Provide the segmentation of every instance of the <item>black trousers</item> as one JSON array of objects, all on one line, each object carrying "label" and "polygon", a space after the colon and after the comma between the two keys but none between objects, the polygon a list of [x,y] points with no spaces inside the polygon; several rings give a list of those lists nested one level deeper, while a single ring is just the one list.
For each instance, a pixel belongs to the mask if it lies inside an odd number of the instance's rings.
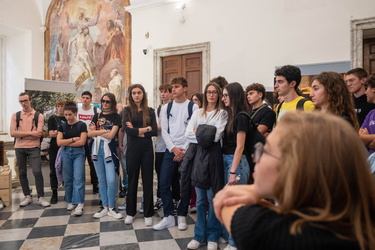
[{"label": "black trousers", "polygon": [[91,151],[87,142],[84,147],[85,148],[85,152],[86,158],[90,168],[90,170],[91,184],[96,185],[98,185],[98,179],[94,165],[92,161],[91,152]]},{"label": "black trousers", "polygon": [[[157,176],[157,198],[161,198],[160,193],[160,185],[159,181],[160,177],[160,171],[164,156],[165,152],[166,151],[162,152],[155,152],[155,169]],[[172,195],[172,199],[175,199],[176,201],[180,200],[180,189],[179,178],[173,178],[171,184]],[[179,174],[175,175],[178,176],[178,175]]]},{"label": "black trousers", "polygon": [[50,174],[50,181],[51,189],[54,190],[54,189],[58,189],[58,182],[56,174],[55,163],[57,155],[57,153],[59,149],[59,147],[51,144],[49,148],[49,153],[48,151],[49,156]]},{"label": "black trousers", "polygon": [[151,139],[149,140],[137,140],[133,142],[128,141],[126,156],[126,162],[128,177],[128,191],[126,199],[126,213],[131,216],[135,216],[136,211],[138,184],[139,174],[141,170],[143,186],[144,208],[144,217],[150,217],[154,215],[153,204],[153,172],[154,156],[153,147]]}]

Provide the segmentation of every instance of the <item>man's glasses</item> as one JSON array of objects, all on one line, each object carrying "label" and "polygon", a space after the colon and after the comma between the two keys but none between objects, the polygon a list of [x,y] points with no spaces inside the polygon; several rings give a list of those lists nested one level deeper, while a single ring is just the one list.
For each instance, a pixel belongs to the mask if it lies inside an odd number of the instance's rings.
[{"label": "man's glasses", "polygon": [[281,160],[282,159],[264,150],[264,144],[261,142],[259,142],[254,145],[254,154],[252,156],[253,160],[253,164],[254,163],[260,162],[259,161],[262,156],[264,152],[265,153],[279,160]]},{"label": "man's glasses", "polygon": [[30,100],[19,100],[19,103],[22,103],[20,104],[28,102]]},{"label": "man's glasses", "polygon": [[109,100],[101,100],[101,103],[111,104],[111,101]]},{"label": "man's glasses", "polygon": [[209,95],[217,95],[218,93],[219,92],[215,90],[213,91],[207,91],[206,94]]}]

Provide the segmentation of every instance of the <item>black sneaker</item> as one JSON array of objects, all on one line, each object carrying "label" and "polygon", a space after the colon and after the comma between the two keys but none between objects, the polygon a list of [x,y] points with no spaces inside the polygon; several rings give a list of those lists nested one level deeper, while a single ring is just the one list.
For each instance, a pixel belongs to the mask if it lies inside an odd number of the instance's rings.
[{"label": "black sneaker", "polygon": [[119,194],[119,198],[124,198],[127,194],[127,190],[125,189],[123,189]]},{"label": "black sneaker", "polygon": [[158,198],[155,204],[154,205],[154,210],[155,212],[159,210],[163,207],[163,204],[161,198]]}]

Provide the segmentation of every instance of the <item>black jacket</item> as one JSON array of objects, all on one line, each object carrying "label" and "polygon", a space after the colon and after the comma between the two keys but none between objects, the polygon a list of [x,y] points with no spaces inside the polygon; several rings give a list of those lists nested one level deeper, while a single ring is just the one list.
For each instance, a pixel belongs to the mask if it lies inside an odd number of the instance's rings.
[{"label": "black jacket", "polygon": [[186,153],[180,168],[181,178],[181,196],[188,194],[191,189],[191,185],[199,188],[206,189],[212,188],[214,193],[215,194],[224,187],[224,176],[223,161],[220,142],[214,142],[216,131],[216,127],[211,125],[199,125],[196,132],[198,144],[191,143]]}]

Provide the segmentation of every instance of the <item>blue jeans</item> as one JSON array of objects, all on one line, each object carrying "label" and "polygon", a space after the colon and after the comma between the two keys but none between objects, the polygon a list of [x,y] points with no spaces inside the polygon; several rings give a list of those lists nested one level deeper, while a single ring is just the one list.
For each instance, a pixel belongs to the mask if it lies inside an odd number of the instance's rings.
[{"label": "blue jeans", "polygon": [[62,162],[63,174],[65,193],[65,202],[75,204],[84,203],[85,195],[85,151],[84,147],[73,147],[65,146],[65,147],[62,153]]},{"label": "blue jeans", "polygon": [[123,174],[123,178],[122,183],[123,189],[128,190],[128,176],[126,168],[126,159],[124,155],[124,154],[121,155],[122,159],[121,157],[121,163],[120,161],[122,168]]},{"label": "blue jeans", "polygon": [[115,204],[116,182],[116,177],[115,166],[113,160],[109,162],[106,162],[104,154],[104,143],[105,142],[101,141],[98,151],[97,160],[93,161],[98,178],[99,184],[99,190],[103,206],[107,206],[113,208]]},{"label": "blue jeans", "polygon": [[[207,241],[218,242],[219,237],[221,233],[221,225],[215,215],[213,205],[213,199],[214,195],[211,188],[207,190],[195,187],[196,194],[197,196],[196,201],[197,217],[195,226],[194,231],[194,239],[202,243]],[[209,201],[209,207],[208,214],[206,217],[206,199]]]},{"label": "blue jeans", "polygon": [[[236,171],[236,176],[240,175],[240,180],[238,181],[238,185],[245,185],[247,184],[250,173],[250,167],[248,163],[247,159],[245,155],[242,155],[239,165]],[[233,161],[234,155],[228,155],[224,154],[223,156],[224,166],[224,184],[228,183],[228,181],[230,173],[229,174],[231,167]],[[229,245],[236,247],[233,238],[229,235],[228,239]],[[224,238],[227,238],[228,234],[227,230],[223,226],[223,232]]]},{"label": "blue jeans", "polygon": [[[171,188],[172,179],[179,178],[178,169],[180,162],[173,161],[174,153],[170,153],[169,150],[166,150],[160,171],[160,178],[159,182],[160,188],[160,195],[163,203],[164,217],[168,217],[169,215],[173,215],[174,206],[173,204]],[[177,212],[177,216],[187,216],[189,203],[190,199],[190,191],[185,197],[181,197],[178,207]]]}]

